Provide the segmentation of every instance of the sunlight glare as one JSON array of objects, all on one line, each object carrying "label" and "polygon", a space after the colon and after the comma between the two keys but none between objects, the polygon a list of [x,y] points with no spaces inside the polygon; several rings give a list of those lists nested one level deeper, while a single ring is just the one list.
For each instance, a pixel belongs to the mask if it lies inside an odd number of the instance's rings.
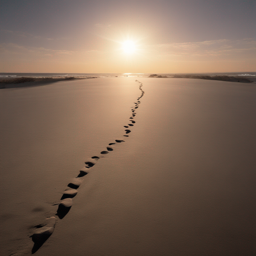
[{"label": "sunlight glare", "polygon": [[134,41],[130,40],[127,40],[123,42],[122,45],[123,52],[127,54],[131,54],[135,52],[136,50],[136,45]]}]

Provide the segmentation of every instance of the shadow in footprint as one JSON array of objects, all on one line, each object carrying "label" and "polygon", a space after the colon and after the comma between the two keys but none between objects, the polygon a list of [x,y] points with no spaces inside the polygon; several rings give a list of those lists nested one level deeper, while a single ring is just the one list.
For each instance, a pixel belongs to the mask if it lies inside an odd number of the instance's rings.
[{"label": "shadow in footprint", "polygon": [[59,205],[59,207],[57,211],[57,214],[56,215],[61,219],[63,219],[67,214],[70,210],[71,207],[69,207],[69,208],[62,205]]},{"label": "shadow in footprint", "polygon": [[128,129],[127,129],[125,130],[126,134],[128,134],[132,131]]},{"label": "shadow in footprint", "polygon": [[74,183],[69,183],[67,186],[73,189],[75,189],[79,188],[79,185],[73,184]]},{"label": "shadow in footprint", "polygon": [[128,126],[123,126],[126,128],[128,128]]},{"label": "shadow in footprint", "polygon": [[125,137],[129,137],[129,135],[122,135]]},{"label": "shadow in footprint", "polygon": [[63,196],[62,194],[61,200],[68,198],[74,198],[77,194],[77,190],[75,189],[71,189],[64,191]]},{"label": "shadow in footprint", "polygon": [[108,154],[110,152],[106,151],[102,151],[101,154]]},{"label": "shadow in footprint", "polygon": [[43,244],[47,241],[50,236],[50,235],[45,237],[40,241],[36,242],[33,240],[33,236],[32,239],[34,243],[34,245],[31,252],[33,254],[37,252]]},{"label": "shadow in footprint", "polygon": [[70,210],[72,206],[72,198],[65,198],[67,199],[63,199],[61,203],[59,205],[56,215],[61,219],[63,219],[67,214]]},{"label": "shadow in footprint", "polygon": [[135,126],[133,124],[129,124],[129,126]]},{"label": "shadow in footprint", "polygon": [[53,234],[56,222],[56,218],[52,216],[53,217],[48,218],[48,222],[45,226],[39,225],[35,226],[35,228],[37,228],[33,235],[29,236],[31,237],[33,242],[34,242],[34,245],[31,252],[33,254],[38,251],[39,248],[46,242],[49,237]]},{"label": "shadow in footprint", "polygon": [[83,177],[89,173],[82,170],[80,170],[80,172],[77,177]]},{"label": "shadow in footprint", "polygon": [[78,177],[74,178],[68,185],[68,187],[75,189],[76,189],[82,184],[83,180],[82,178]]},{"label": "shadow in footprint", "polygon": [[109,147],[107,147],[108,152],[109,151],[113,151],[113,148]]},{"label": "shadow in footprint", "polygon": [[85,163],[86,167],[85,165],[86,168],[90,168],[94,166],[95,164],[95,163],[88,161],[86,162]]},{"label": "shadow in footprint", "polygon": [[117,140],[119,139],[115,140],[118,144],[119,143],[124,142],[124,140]]},{"label": "shadow in footprint", "polygon": [[72,195],[66,194],[63,194],[61,198],[61,200],[68,198],[72,198],[76,196]]},{"label": "shadow in footprint", "polygon": [[109,143],[109,145],[115,145],[117,143]]}]

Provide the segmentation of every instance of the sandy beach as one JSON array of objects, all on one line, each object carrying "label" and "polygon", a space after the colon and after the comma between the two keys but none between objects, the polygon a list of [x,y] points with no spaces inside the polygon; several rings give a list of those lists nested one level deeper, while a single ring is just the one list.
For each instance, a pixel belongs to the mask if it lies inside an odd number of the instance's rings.
[{"label": "sandy beach", "polygon": [[[6,89],[0,90],[1,124],[0,128],[1,146],[0,167],[1,171],[0,192],[1,203],[0,216],[1,225],[0,242],[0,255],[26,255],[99,256],[186,256],[190,255],[203,256],[255,256],[256,229],[255,210],[256,190],[255,186],[256,148],[256,84],[176,78],[142,78],[136,78],[114,78],[102,78],[60,82],[39,86]],[[56,221],[53,234],[37,249],[31,237],[42,227],[46,227],[50,217],[55,217]],[[57,214],[65,190],[77,189],[72,196],[72,206],[62,214]],[[88,169],[88,163],[96,163]]]}]

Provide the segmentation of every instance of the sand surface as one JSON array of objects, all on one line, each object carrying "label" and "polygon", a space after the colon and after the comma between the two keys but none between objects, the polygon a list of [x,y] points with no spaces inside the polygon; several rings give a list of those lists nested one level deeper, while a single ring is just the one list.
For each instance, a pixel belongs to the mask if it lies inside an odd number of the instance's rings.
[{"label": "sand surface", "polygon": [[[35,231],[35,226],[43,223],[46,218],[55,214],[61,197],[69,182],[77,176],[85,161],[94,156],[101,157],[94,166],[89,169],[74,199],[71,209],[63,219],[58,219],[54,232],[34,255],[43,255],[136,256],[226,255],[255,255],[256,229],[256,191],[255,187],[256,181],[255,169],[256,165],[256,89],[254,85],[228,82],[181,79],[168,79],[140,78],[145,92],[134,118],[135,124],[129,127],[129,137],[123,137],[126,132],[123,126],[128,124],[137,99],[141,94],[138,83],[133,78],[103,78],[92,80],[62,82],[40,87],[0,90],[1,122],[1,167],[0,196],[1,200],[0,217],[1,222],[0,245],[0,255],[30,255],[33,245],[30,235]],[[125,142],[114,145],[113,150],[107,154],[101,154],[109,144],[119,138],[123,138]]]}]

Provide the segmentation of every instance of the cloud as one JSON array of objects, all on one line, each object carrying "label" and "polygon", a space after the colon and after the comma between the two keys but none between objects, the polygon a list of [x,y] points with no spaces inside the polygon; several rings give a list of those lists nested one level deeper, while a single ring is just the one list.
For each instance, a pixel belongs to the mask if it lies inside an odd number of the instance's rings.
[{"label": "cloud", "polygon": [[230,40],[224,39],[207,41],[195,42],[172,43],[168,44],[162,44],[154,45],[149,47],[152,51],[158,52],[162,55],[188,56],[223,56],[223,55],[227,56],[239,53],[253,52],[254,57],[256,52],[256,40],[249,38],[246,39],[236,40]]},{"label": "cloud", "polygon": [[32,59],[45,59],[49,58],[54,59],[64,59],[68,61],[74,59],[82,59],[94,57],[102,54],[102,52],[97,50],[72,51],[63,49],[58,50],[54,49],[47,48],[41,47],[29,47],[17,44],[11,43],[2,43],[4,44],[0,44],[0,59],[2,56],[2,59],[7,59],[11,57],[23,59],[31,58]]},{"label": "cloud", "polygon": [[25,55],[43,56],[69,55],[73,55],[75,51],[59,50],[49,49],[42,47],[26,47],[21,45],[10,43],[3,43],[5,44],[0,44],[0,54],[7,54],[18,55],[22,55],[27,54]]},{"label": "cloud", "polygon": [[37,35],[35,35],[28,33],[20,31],[13,31],[4,29],[0,29],[0,32],[14,36],[20,37],[22,38],[35,39],[46,40],[50,41],[54,39],[49,37],[44,37]]}]

